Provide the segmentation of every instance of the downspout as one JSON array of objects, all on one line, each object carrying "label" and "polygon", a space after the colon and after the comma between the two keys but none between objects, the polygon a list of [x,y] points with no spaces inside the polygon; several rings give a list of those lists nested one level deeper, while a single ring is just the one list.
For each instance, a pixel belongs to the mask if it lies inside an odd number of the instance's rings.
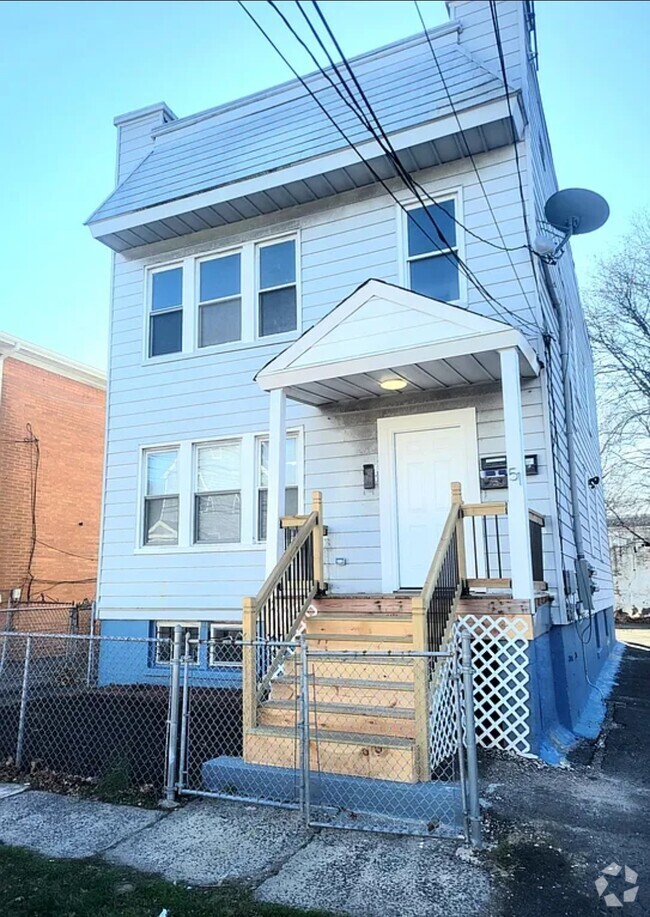
[{"label": "downspout", "polygon": [[576,572],[578,583],[578,596],[589,613],[593,606],[589,565],[584,552],[584,543],[579,518],[579,496],[575,439],[575,430],[572,395],[569,374],[569,345],[565,314],[554,283],[548,264],[541,260],[543,274],[552,304],[558,314],[559,336],[567,442],[572,513],[572,527],[576,552]]}]

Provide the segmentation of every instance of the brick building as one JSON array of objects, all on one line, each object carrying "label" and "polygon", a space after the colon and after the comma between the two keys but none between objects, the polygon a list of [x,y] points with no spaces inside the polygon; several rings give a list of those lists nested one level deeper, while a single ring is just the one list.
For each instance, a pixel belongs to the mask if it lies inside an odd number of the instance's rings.
[{"label": "brick building", "polygon": [[0,547],[0,593],[5,604],[12,590],[21,589],[21,601],[49,598],[58,601],[76,601],[95,597],[101,501],[105,413],[105,377],[103,372],[0,332]]}]

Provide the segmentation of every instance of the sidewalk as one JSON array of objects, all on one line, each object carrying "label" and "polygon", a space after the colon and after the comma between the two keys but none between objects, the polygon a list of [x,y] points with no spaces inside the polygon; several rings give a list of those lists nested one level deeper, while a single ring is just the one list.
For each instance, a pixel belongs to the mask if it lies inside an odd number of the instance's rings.
[{"label": "sidewalk", "polygon": [[295,812],[214,800],[196,800],[173,812],[151,811],[34,791],[4,797],[0,786],[0,843],[26,847],[51,857],[80,858],[95,857],[192,885],[212,885],[235,881],[253,889],[257,900],[350,914],[354,917],[472,917],[563,917],[610,913],[596,893],[594,882],[602,868],[615,860],[639,872],[640,893],[635,904],[625,904],[625,915],[650,913],[650,700],[650,632],[624,635],[629,644],[610,706],[606,731],[599,741],[578,751],[571,769],[560,770],[519,759],[490,759],[484,768],[488,829],[494,845],[477,859],[452,841],[329,830],[308,833]]}]

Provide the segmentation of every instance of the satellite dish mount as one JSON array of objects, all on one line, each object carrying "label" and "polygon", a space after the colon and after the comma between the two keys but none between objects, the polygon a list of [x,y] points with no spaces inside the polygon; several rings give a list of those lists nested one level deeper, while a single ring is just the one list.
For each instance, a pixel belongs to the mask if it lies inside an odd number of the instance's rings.
[{"label": "satellite dish mount", "polygon": [[556,192],[545,203],[545,214],[547,222],[564,235],[550,252],[541,253],[540,256],[546,263],[555,264],[563,254],[568,242],[573,235],[586,234],[602,227],[609,217],[609,207],[605,199],[597,193],[584,189],[573,188]]}]

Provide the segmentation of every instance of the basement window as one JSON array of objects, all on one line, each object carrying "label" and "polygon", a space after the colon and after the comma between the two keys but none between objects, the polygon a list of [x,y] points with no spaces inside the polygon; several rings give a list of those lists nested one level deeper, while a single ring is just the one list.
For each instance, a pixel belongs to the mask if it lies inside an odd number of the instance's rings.
[{"label": "basement window", "polygon": [[156,641],[156,650],[155,661],[157,665],[169,665],[171,661],[173,652],[173,644],[176,624],[180,624],[182,629],[181,640],[181,658],[183,658],[187,646],[189,657],[189,664],[198,665],[199,661],[199,649],[200,625],[194,622],[190,623],[161,621],[156,623],[155,627]]},{"label": "basement window", "polygon": [[242,667],[242,645],[243,636],[241,625],[234,623],[212,623],[210,627],[209,656],[209,667]]}]

